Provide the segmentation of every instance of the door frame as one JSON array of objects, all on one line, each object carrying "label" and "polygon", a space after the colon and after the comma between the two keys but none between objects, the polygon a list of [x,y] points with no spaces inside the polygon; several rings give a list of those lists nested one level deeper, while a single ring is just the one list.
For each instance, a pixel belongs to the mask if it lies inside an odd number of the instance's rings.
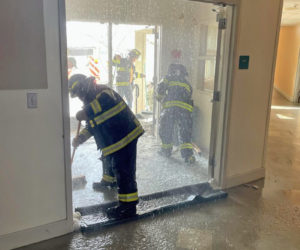
[{"label": "door frame", "polygon": [[300,90],[300,50],[299,48],[298,55],[298,60],[297,65],[295,78],[294,85],[294,91],[293,100],[291,100],[295,103],[298,103],[298,100],[300,96],[298,93]]},{"label": "door frame", "polygon": [[70,126],[69,103],[69,97],[68,80],[67,75],[68,77],[67,58],[67,47],[66,24],[66,13],[65,0],[58,0],[59,16],[59,31],[60,53],[61,77],[62,90],[63,120],[63,131],[65,159],[65,170],[66,190],[67,218],[68,222],[73,224],[73,214],[72,191],[72,183],[71,160],[70,135]]},{"label": "door frame", "polygon": [[[221,71],[222,71],[221,85],[223,88],[221,98],[219,115],[217,119],[218,123],[217,127],[218,131],[215,150],[216,158],[216,162],[212,184],[221,188],[224,182],[225,174],[226,148],[228,139],[228,116],[229,112],[232,88],[231,83],[233,68],[234,50],[235,40],[235,34],[238,8],[237,7],[238,0],[224,0],[221,2],[231,7],[232,11],[231,21],[229,25],[230,27],[230,32],[225,32],[225,43],[226,51],[222,62],[225,66],[227,62],[227,67],[222,67]],[[73,212],[72,207],[72,180],[70,164],[70,136],[69,113],[67,80],[66,53],[67,55],[66,24],[66,19],[65,0],[57,0],[59,3],[59,17],[61,60],[62,97],[63,101],[64,137],[66,176],[67,218],[68,222],[72,221]],[[160,38],[162,30],[155,25],[156,32],[159,36],[155,39],[156,45],[155,55],[157,56],[157,64],[161,58],[160,43]],[[188,0],[193,1],[207,3],[215,3],[220,4],[220,2],[216,0]],[[158,63],[154,69],[158,77],[160,74],[160,66]]]},{"label": "door frame", "polygon": [[[225,31],[223,35],[223,44],[222,53],[223,55],[220,64],[220,68],[218,73],[221,73],[219,81],[220,101],[213,104],[213,110],[217,110],[212,114],[212,124],[215,123],[214,130],[210,132],[217,135],[211,138],[212,147],[210,147],[210,151],[213,150],[213,152],[209,152],[210,156],[213,154],[213,162],[209,161],[209,174],[211,174],[211,184],[217,188],[222,188],[225,184],[226,162],[228,138],[229,138],[228,131],[230,107],[232,92],[232,78],[234,66],[234,51],[236,39],[237,16],[238,10],[238,6],[236,1],[225,1],[231,3],[225,4],[230,7],[226,13],[227,25],[227,32]],[[206,2],[216,2],[214,1],[203,1]],[[191,0],[194,1],[198,0]]]}]

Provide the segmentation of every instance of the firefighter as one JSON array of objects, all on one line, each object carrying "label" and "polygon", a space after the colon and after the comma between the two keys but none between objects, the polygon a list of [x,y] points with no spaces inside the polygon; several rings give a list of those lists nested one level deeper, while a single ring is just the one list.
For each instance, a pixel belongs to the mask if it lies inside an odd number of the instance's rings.
[{"label": "firefighter", "polygon": [[123,58],[119,55],[115,55],[112,61],[114,67],[115,65],[117,72],[116,83],[117,91],[123,98],[125,97],[129,106],[132,110],[133,96],[134,78],[143,78],[146,76],[143,74],[139,73],[135,71],[135,62],[139,57],[141,54],[139,50],[135,49],[132,49],[128,54],[127,58]]},{"label": "firefighter", "polygon": [[193,102],[191,98],[192,96],[192,87],[186,78],[188,75],[186,68],[181,64],[174,64],[169,65],[168,73],[164,79],[158,84],[156,96],[158,100],[162,103],[162,112],[160,118],[159,134],[162,141],[161,149],[159,153],[167,157],[171,156],[173,144],[173,135],[175,126],[179,126],[180,140],[180,147],[181,155],[184,159],[186,163],[192,164],[195,162],[195,158],[193,154],[193,146],[191,142],[192,136],[192,120]]},{"label": "firefighter", "polygon": [[92,136],[94,136],[98,149],[102,150],[102,155],[104,168],[101,182],[95,184],[102,186],[112,186],[116,184],[118,188],[119,205],[107,210],[107,214],[109,218],[124,218],[136,215],[136,205],[138,201],[137,184],[135,179],[136,165],[136,151],[138,138],[145,132],[139,122],[119,94],[110,88],[104,85],[97,85],[93,76],[88,78],[84,75],[78,74],[71,77],[69,81],[69,90],[72,97],[78,97],[84,104],[84,108],[75,115],[79,121],[86,120],[86,126],[72,142],[72,146],[76,147],[83,143]]}]

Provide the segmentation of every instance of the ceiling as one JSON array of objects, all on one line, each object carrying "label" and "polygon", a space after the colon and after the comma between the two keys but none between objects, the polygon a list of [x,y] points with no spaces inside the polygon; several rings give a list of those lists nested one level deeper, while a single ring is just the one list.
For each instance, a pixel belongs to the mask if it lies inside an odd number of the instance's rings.
[{"label": "ceiling", "polygon": [[300,0],[284,0],[283,11],[282,16],[282,20],[281,24],[284,25],[291,25],[300,24]]}]

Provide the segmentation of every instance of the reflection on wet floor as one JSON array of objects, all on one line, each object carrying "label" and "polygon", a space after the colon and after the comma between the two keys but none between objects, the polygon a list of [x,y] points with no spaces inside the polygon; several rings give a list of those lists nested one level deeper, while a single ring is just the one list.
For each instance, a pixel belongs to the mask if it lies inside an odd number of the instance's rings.
[{"label": "reflection on wet floor", "polygon": [[[196,161],[195,165],[189,165],[184,162],[180,155],[180,151],[175,148],[171,157],[166,158],[158,154],[160,147],[160,143],[155,137],[151,135],[151,131],[148,131],[140,138],[138,143],[137,164],[137,172],[136,172],[139,194],[142,195],[153,193],[184,186],[208,181],[208,162],[207,157],[195,153]],[[81,176],[85,176],[87,181],[86,185],[79,185],[73,191],[73,206],[76,207],[88,206],[110,201],[116,200],[117,196],[115,190],[109,190],[106,192],[98,192],[93,190],[92,183],[100,181],[102,174],[102,163],[99,159],[100,153],[96,150],[96,146],[93,138],[77,148],[72,168],[72,173],[73,177]],[[151,127],[151,120],[146,124],[142,119],[141,122],[145,128]]]},{"label": "reflection on wet floor", "polygon": [[177,248],[194,250],[192,249],[212,249],[212,245],[213,235],[212,231],[208,230],[203,230],[188,228],[181,228],[177,236],[177,240],[176,244]]},{"label": "reflection on wet floor", "polygon": [[[300,249],[300,153],[300,109],[272,109],[267,151],[266,168],[266,178],[252,183],[248,186],[241,186],[230,189],[228,198],[211,203],[198,205],[190,208],[159,216],[125,224],[97,233],[86,236],[76,233],[54,239],[23,248],[32,250],[43,249],[178,249],[257,249],[265,250]],[[275,93],[273,99],[273,104],[285,107],[294,106]],[[291,120],[281,119],[276,116],[277,112],[283,115],[292,115],[295,119]],[[251,184],[258,188],[251,188]]]}]

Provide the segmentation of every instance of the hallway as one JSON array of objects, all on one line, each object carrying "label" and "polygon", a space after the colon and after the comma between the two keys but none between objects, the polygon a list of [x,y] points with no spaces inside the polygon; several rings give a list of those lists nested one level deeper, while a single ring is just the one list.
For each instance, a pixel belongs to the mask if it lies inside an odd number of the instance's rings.
[{"label": "hallway", "polygon": [[265,181],[261,180],[251,184],[241,186],[228,190],[229,195],[227,199],[208,204],[204,204],[160,216],[126,224],[106,230],[100,233],[84,236],[78,233],[68,235],[23,248],[32,250],[41,249],[240,249],[299,249],[300,243],[300,158],[299,154],[300,150],[300,107],[292,105],[286,101],[278,94],[274,92],[270,124],[266,162],[266,176]]},{"label": "hallway", "polygon": [[[266,162],[266,174],[265,189],[277,189],[294,190],[292,189],[300,190],[300,180],[299,182],[300,173],[300,107],[289,102],[278,93],[274,91],[273,95],[268,142]],[[300,200],[300,192],[298,197]]]}]

